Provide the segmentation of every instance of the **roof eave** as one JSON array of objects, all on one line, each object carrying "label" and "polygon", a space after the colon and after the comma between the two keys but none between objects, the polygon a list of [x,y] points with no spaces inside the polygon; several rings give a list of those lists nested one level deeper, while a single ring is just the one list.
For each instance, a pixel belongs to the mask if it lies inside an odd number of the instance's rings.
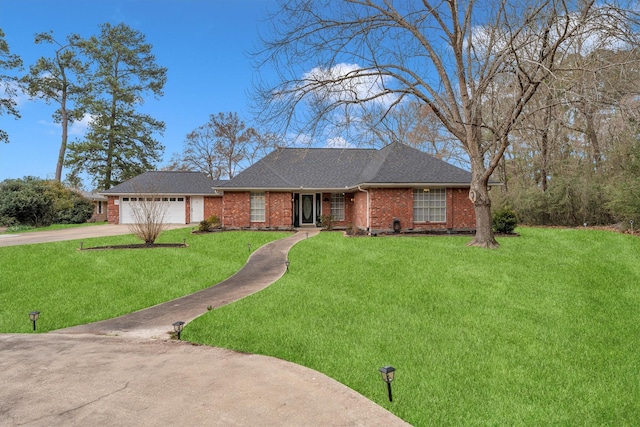
[{"label": "roof eave", "polygon": [[416,182],[412,183],[363,183],[356,186],[354,188],[360,187],[363,188],[421,188],[428,187],[435,188],[433,187],[454,188],[465,188],[470,187],[470,183],[453,183],[449,182],[441,183],[437,183]]},{"label": "roof eave", "polygon": [[97,193],[106,196],[129,196],[133,195],[148,196],[159,196],[157,195],[166,196],[220,196],[224,195],[220,192],[212,193],[205,193],[183,192],[178,193],[158,192],[113,192],[111,193]]}]

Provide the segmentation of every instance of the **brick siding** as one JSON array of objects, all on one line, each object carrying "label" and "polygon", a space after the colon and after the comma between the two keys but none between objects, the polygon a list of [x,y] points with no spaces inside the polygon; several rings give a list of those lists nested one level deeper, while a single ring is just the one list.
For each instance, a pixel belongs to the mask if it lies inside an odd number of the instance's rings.
[{"label": "brick siding", "polygon": [[119,206],[115,204],[115,200],[119,200],[119,196],[108,196],[107,209],[107,219],[108,223],[113,224],[119,224],[120,217],[119,210]]},{"label": "brick siding", "polygon": [[[371,232],[393,232],[393,219],[399,219],[402,230],[470,230],[475,229],[475,214],[472,202],[468,198],[468,188],[447,189],[446,196],[447,206],[446,223],[413,222],[413,188],[373,188],[368,190],[370,199],[370,210],[369,219]],[[265,192],[265,222],[250,222],[250,192],[225,192],[223,196],[204,197],[204,219],[216,214],[226,228],[292,228],[293,211],[292,192]],[[363,230],[367,230],[367,192],[358,191],[351,193],[345,193],[345,221],[334,221],[334,226],[343,227],[352,225]],[[107,213],[108,223],[119,224],[119,206],[115,204],[116,196],[108,196]],[[331,214],[331,193],[322,193],[322,215]],[[185,199],[187,223],[189,220],[190,196]]]},{"label": "brick siding", "polygon": [[223,198],[222,223],[224,227],[235,228],[245,228],[250,227],[250,192],[225,192]]},{"label": "brick siding", "polygon": [[217,216],[219,220],[222,220],[223,206],[223,197],[221,196],[210,197],[204,196],[204,218],[207,219],[213,215]]}]

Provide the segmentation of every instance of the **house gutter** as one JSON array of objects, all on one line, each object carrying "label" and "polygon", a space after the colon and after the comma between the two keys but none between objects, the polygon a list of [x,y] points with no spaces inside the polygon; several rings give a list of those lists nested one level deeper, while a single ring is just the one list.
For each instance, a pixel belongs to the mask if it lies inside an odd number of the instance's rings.
[{"label": "house gutter", "polygon": [[370,195],[369,191],[362,189],[361,186],[357,186],[358,190],[367,194],[367,231],[370,232]]}]

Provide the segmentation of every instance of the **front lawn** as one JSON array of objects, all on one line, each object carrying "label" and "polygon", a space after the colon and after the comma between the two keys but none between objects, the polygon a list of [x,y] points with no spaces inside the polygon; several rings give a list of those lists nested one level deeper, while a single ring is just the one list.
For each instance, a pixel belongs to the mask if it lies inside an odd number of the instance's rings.
[{"label": "front lawn", "polygon": [[[290,253],[291,269],[280,281],[260,293],[208,313],[189,324],[181,336],[189,341],[282,358],[319,370],[384,406],[413,425],[635,425],[640,418],[640,238],[593,230],[526,229],[520,229],[521,237],[500,239],[501,248],[494,251],[465,247],[468,237],[404,237],[344,238],[340,233],[324,233],[295,245]],[[386,365],[397,367],[393,403],[389,403],[377,368]]]},{"label": "front lawn", "polygon": [[[243,266],[249,256],[248,243],[254,250],[266,243],[290,235],[283,232],[232,232],[192,235],[185,228],[163,232],[158,242],[187,242],[188,248],[168,248],[79,251],[80,241],[73,241],[6,247],[0,247],[0,332],[31,332],[28,312],[35,310],[43,312],[37,323],[38,333],[114,317],[192,293],[217,283],[232,275]],[[83,240],[83,247],[140,243],[131,235]]]},{"label": "front lawn", "polygon": [[108,223],[104,222],[88,222],[77,224],[53,224],[48,226],[42,227],[34,227],[26,225],[23,225],[8,227],[6,231],[0,233],[1,234],[10,234],[30,232],[59,230],[63,229],[104,225]]}]

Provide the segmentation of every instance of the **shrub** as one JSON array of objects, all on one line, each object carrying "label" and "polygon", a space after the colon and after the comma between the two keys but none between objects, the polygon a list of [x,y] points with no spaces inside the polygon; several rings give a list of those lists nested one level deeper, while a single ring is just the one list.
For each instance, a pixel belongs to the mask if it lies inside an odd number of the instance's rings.
[{"label": "shrub", "polygon": [[332,215],[328,214],[326,214],[320,216],[320,220],[322,228],[324,228],[328,230],[332,230],[333,228],[334,219]]},{"label": "shrub", "polygon": [[494,232],[499,233],[509,234],[513,233],[514,229],[518,225],[518,221],[516,213],[512,208],[508,207],[503,207],[494,213],[493,218],[493,228]]},{"label": "shrub", "polygon": [[65,199],[66,205],[56,213],[56,223],[63,224],[79,224],[87,222],[91,218],[94,209],[92,202],[86,199],[80,194],[74,191],[68,191]]},{"label": "shrub", "polygon": [[9,179],[0,183],[0,216],[6,224],[11,218],[13,223],[31,225],[35,227],[46,226],[52,224],[55,218],[55,199],[49,191],[49,188],[44,181],[34,177],[26,177],[22,179]]},{"label": "shrub", "polygon": [[211,215],[210,217],[200,222],[198,227],[199,231],[204,232],[210,231],[212,228],[217,227],[220,225],[220,221],[218,217],[215,215]]}]

